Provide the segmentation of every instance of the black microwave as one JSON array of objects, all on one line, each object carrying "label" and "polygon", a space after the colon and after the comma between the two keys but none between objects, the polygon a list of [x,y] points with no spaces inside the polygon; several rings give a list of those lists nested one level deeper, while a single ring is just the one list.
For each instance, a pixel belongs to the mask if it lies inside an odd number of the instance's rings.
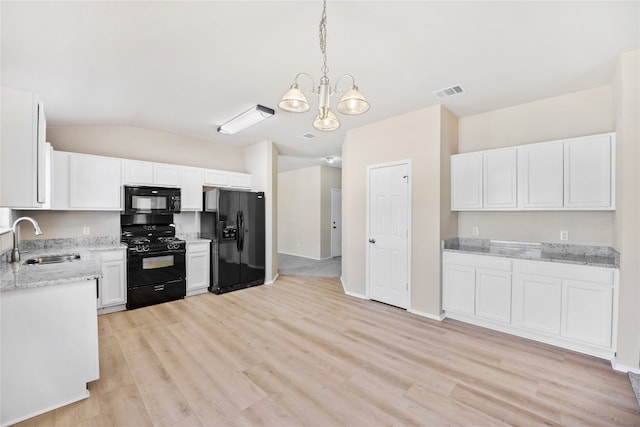
[{"label": "black microwave", "polygon": [[133,187],[131,186],[124,186],[124,196],[125,214],[172,214],[181,212],[181,193],[179,188],[152,187],[144,186]]}]

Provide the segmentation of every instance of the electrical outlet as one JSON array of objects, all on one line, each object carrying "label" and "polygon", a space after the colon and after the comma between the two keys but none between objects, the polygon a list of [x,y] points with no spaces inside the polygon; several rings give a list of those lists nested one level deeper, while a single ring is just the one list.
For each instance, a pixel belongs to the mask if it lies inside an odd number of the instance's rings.
[{"label": "electrical outlet", "polygon": [[473,227],[472,230],[472,235],[477,236],[479,233],[479,228],[477,227]]},{"label": "electrical outlet", "polygon": [[83,234],[85,235],[89,235],[90,233],[90,227],[86,226],[84,227],[83,228]]},{"label": "electrical outlet", "polygon": [[563,241],[567,241],[569,240],[568,231],[560,231],[560,240]]}]

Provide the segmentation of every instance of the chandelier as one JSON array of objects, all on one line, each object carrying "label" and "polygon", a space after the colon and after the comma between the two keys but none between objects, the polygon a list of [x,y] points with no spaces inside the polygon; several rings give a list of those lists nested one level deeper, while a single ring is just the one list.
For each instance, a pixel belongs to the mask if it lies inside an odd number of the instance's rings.
[{"label": "chandelier", "polygon": [[[370,106],[355,84],[355,78],[349,74],[344,74],[337,79],[335,87],[331,87],[328,74],[326,44],[326,0],[323,0],[323,8],[319,28],[319,36],[320,48],[323,58],[322,74],[319,85],[316,87],[312,76],[306,73],[297,74],[293,83],[277,105],[282,111],[299,113],[308,111],[310,107],[298,81],[301,76],[305,76],[311,80],[312,89],[304,91],[309,95],[313,94],[318,96],[318,115],[313,123],[314,128],[323,131],[332,131],[339,128],[340,122],[331,110],[331,96],[344,94],[337,105],[337,110],[341,113],[347,115],[356,115],[364,113],[369,110]],[[345,93],[338,90],[338,83],[344,78],[351,78],[351,88]]]}]

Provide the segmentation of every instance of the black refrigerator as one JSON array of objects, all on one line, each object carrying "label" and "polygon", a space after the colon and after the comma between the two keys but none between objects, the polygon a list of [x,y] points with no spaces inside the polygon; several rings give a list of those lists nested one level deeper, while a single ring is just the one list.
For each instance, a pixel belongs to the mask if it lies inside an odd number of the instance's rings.
[{"label": "black refrigerator", "polygon": [[211,292],[218,294],[263,284],[265,276],[265,201],[263,192],[253,192],[212,189],[204,192],[204,207],[200,219],[201,237],[211,239],[211,282],[209,288]]}]

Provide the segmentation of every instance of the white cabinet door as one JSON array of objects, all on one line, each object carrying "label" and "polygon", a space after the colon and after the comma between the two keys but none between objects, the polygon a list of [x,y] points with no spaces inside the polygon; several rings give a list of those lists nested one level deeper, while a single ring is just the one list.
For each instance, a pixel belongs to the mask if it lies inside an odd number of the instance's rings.
[{"label": "white cabinet door", "polygon": [[182,168],[181,205],[181,211],[201,211],[203,203],[203,195],[204,171],[196,168]]},{"label": "white cabinet door", "polygon": [[51,286],[5,292],[0,300],[0,345],[2,349],[2,374],[0,378],[1,399],[0,404],[0,423],[5,426],[88,397],[87,384],[99,378],[98,324],[95,305],[96,291],[96,280],[61,283]]},{"label": "white cabinet door", "polygon": [[480,317],[501,322],[510,323],[511,319],[511,273],[509,272],[479,268],[476,271],[476,305],[475,314]]},{"label": "white cabinet door", "polygon": [[483,153],[483,207],[486,209],[513,209],[517,207],[517,162],[516,149],[505,149],[503,150],[493,150]]},{"label": "white cabinet door", "polygon": [[588,343],[607,347],[611,346],[612,331],[613,287],[609,285],[590,283],[581,281],[563,280],[562,336]]},{"label": "white cabinet door", "polygon": [[121,210],[121,159],[71,153],[69,159],[70,174],[69,181],[69,204],[71,208],[93,210]]},{"label": "white cabinet door", "polygon": [[558,209],[563,207],[563,184],[564,180],[563,173],[563,154],[564,150],[562,142],[554,142],[550,143],[534,144],[518,148],[519,198],[519,207],[525,209]]},{"label": "white cabinet door", "polygon": [[251,174],[230,172],[229,175],[229,186],[235,188],[242,188],[251,189]]},{"label": "white cabinet door", "polygon": [[126,185],[153,185],[153,163],[144,161],[139,161],[124,159],[123,164],[124,173],[123,182]]},{"label": "white cabinet door", "polygon": [[167,187],[180,187],[181,182],[180,177],[180,169],[177,165],[154,163],[153,166],[153,184],[158,186]]},{"label": "white cabinet door", "polygon": [[123,178],[123,184],[128,185],[156,186],[169,187],[180,187],[180,167],[176,165],[133,160],[124,159],[123,164],[124,171]]},{"label": "white cabinet door", "polygon": [[15,208],[37,208],[46,202],[45,195],[46,176],[45,171],[45,154],[46,122],[44,114],[43,105],[34,94],[3,87],[1,88],[1,102],[2,106],[1,123],[0,151],[2,152],[0,168],[0,206]]},{"label": "white cabinet door", "polygon": [[564,142],[564,208],[609,208],[613,207],[612,192],[612,144],[610,135],[600,135],[589,137],[579,138]]},{"label": "white cabinet door", "polygon": [[126,304],[126,258],[125,249],[117,249],[115,250],[97,251],[94,255],[97,260],[101,263],[101,268],[103,277],[98,280],[98,309],[118,305],[122,305]]},{"label": "white cabinet door", "polygon": [[187,269],[187,295],[193,295],[199,293],[204,293],[210,285],[210,242],[187,242],[187,249],[186,265]]},{"label": "white cabinet door", "polygon": [[204,185],[208,186],[221,187],[225,187],[229,185],[229,172],[217,170],[205,170]]},{"label": "white cabinet door", "polygon": [[444,280],[444,296],[443,301],[444,309],[448,311],[475,315],[475,289],[476,283],[475,268],[467,266],[445,263]]},{"label": "white cabinet door", "polygon": [[455,155],[451,156],[451,210],[477,210],[483,207],[482,191],[483,187],[482,178],[482,152]]},{"label": "white cabinet door", "polygon": [[525,274],[515,274],[513,289],[513,324],[530,330],[560,335],[562,302],[562,281],[558,278]]}]

